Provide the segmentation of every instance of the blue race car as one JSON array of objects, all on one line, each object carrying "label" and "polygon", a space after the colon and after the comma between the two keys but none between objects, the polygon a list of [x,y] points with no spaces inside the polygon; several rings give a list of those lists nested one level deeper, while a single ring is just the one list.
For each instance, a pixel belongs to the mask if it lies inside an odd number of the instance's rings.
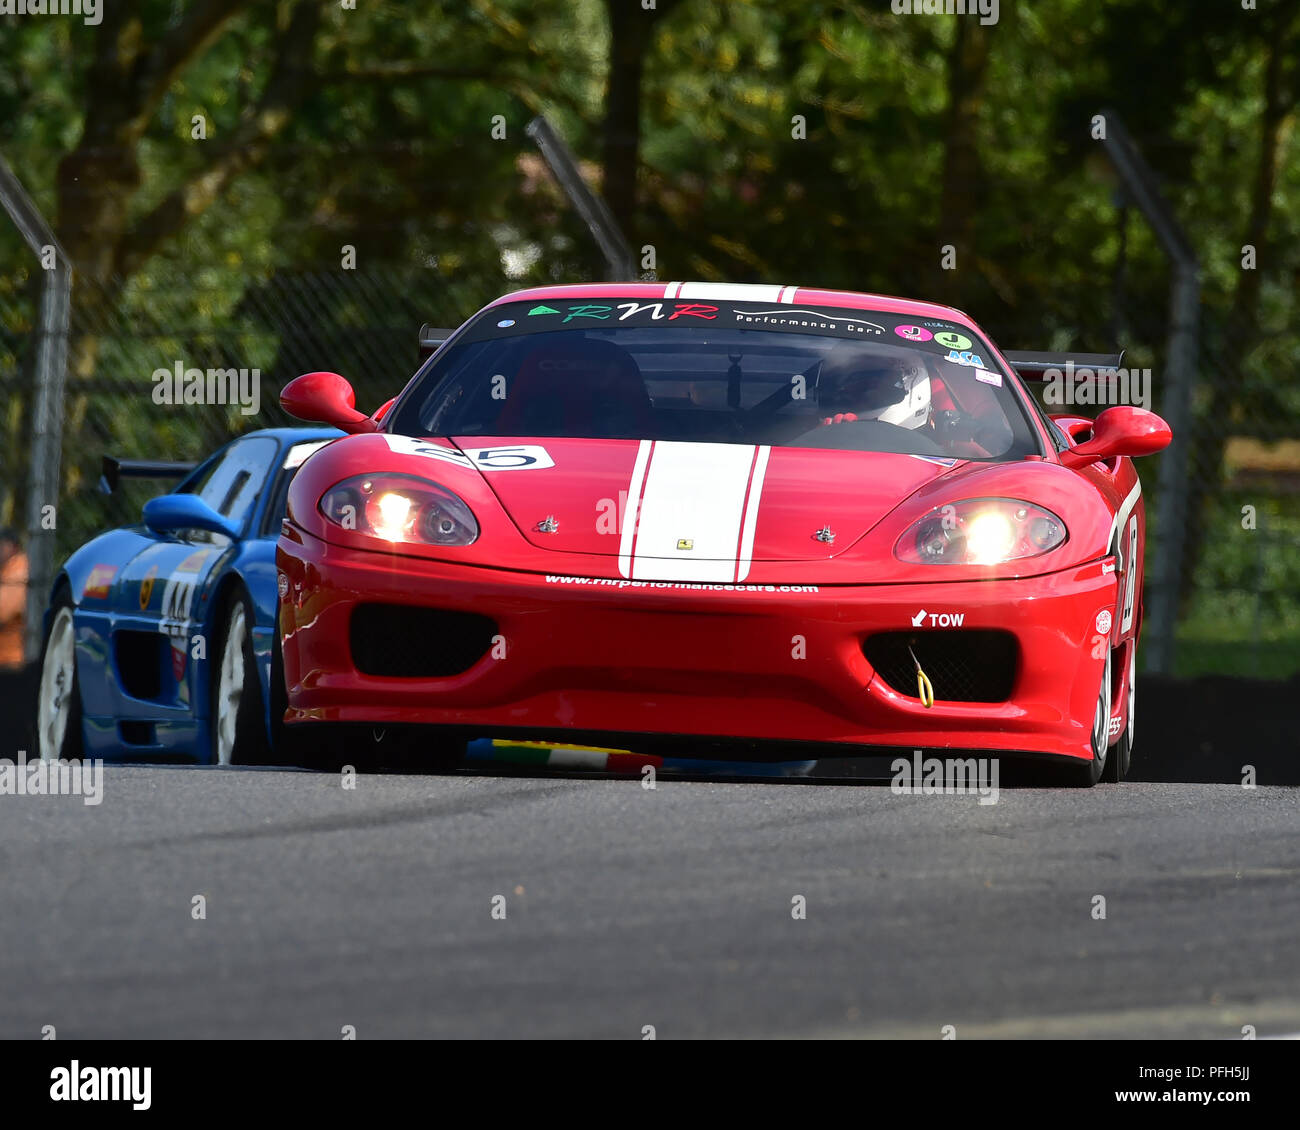
[{"label": "blue race car", "polygon": [[118,477],[184,477],[176,489],[145,504],[142,524],[105,532],[72,553],[55,580],[46,617],[36,724],[41,758],[182,758],[217,764],[261,761],[269,753],[285,707],[282,680],[274,671],[278,603],[275,553],[290,480],[308,456],[342,432],[320,427],[261,430],[233,440],[197,466],[105,459],[105,477],[110,490]]}]

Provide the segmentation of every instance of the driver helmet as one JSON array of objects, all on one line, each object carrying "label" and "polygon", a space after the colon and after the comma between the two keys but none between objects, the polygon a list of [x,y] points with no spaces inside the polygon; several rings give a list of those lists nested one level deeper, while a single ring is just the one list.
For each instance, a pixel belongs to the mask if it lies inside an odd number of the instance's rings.
[{"label": "driver helmet", "polygon": [[838,346],[821,362],[817,383],[817,401],[821,415],[829,417],[847,415],[860,420],[876,420],[910,429],[922,428],[929,422],[931,406],[930,381],[922,361],[913,351],[873,348],[854,342]]}]

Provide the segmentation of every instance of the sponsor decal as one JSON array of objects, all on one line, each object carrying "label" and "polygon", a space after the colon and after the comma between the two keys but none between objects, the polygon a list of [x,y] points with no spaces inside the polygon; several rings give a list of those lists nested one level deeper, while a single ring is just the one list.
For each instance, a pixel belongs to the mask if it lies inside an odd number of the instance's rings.
[{"label": "sponsor decal", "polygon": [[1121,611],[1121,632],[1128,632],[1134,621],[1138,542],[1137,515],[1131,514],[1128,525],[1128,547],[1125,559],[1127,574],[1125,583],[1124,598]]},{"label": "sponsor decal", "polygon": [[980,371],[975,374],[975,380],[997,387],[1002,387],[1002,376],[998,373],[990,371]]},{"label": "sponsor decal", "polygon": [[515,325],[515,319],[505,319],[498,321],[497,326],[500,328],[505,328]]},{"label": "sponsor decal", "polygon": [[688,551],[693,550],[694,546],[694,541],[691,539],[682,538],[677,541],[677,550]]},{"label": "sponsor decal", "polygon": [[[651,322],[666,321],[671,322],[688,317],[711,321],[716,320],[720,307],[704,303],[676,303],[628,301],[616,304],[582,303],[567,307],[561,324],[566,324],[576,319],[588,319],[606,321],[613,319],[622,322],[641,315],[648,315]],[[563,311],[542,310],[535,308],[529,312],[530,316],[542,312],[559,314]],[[506,327],[514,324],[513,320],[503,320],[496,323],[500,327]]]},{"label": "sponsor decal", "polygon": [[149,568],[141,582],[139,597],[139,606],[142,611],[147,610],[150,603],[155,582],[158,572],[157,566],[155,565]]},{"label": "sponsor decal", "polygon": [[934,627],[959,627],[963,625],[965,612],[930,612],[922,608],[909,618],[912,626],[917,627],[927,626]]},{"label": "sponsor decal", "polygon": [[550,575],[545,575],[546,584],[611,587],[617,589],[647,589],[677,591],[736,592],[792,594],[797,593],[819,593],[818,585],[788,585],[659,581]]},{"label": "sponsor decal", "polygon": [[820,329],[840,329],[848,332],[881,334],[885,331],[880,325],[861,318],[823,314],[816,311],[799,309],[781,310],[755,310],[751,311],[732,309],[738,324],[755,324],[776,325]]},{"label": "sponsor decal", "polygon": [[[211,549],[200,549],[190,554],[180,562],[168,578],[164,587],[158,631],[173,638],[173,647],[185,647],[192,615],[192,608],[198,587],[199,575],[206,561],[216,551]],[[183,673],[186,653],[182,649],[178,670],[176,654],[173,655],[173,669],[179,681]]]},{"label": "sponsor decal", "polygon": [[534,470],[549,468],[555,465],[547,450],[539,445],[520,445],[468,448],[464,450],[449,448],[411,437],[381,433],[390,450],[399,454],[417,455],[440,460],[467,468],[475,467],[483,471]]},{"label": "sponsor decal", "polygon": [[552,315],[561,313],[556,308],[545,305],[539,305],[533,307],[527,312],[528,316]]},{"label": "sponsor decal", "polygon": [[83,598],[100,599],[107,599],[109,590],[118,570],[115,566],[100,564],[94,566],[87,580],[83,593]]},{"label": "sponsor decal", "polygon": [[178,571],[167,580],[163,593],[161,614],[158,626],[158,631],[175,639],[184,640],[187,633],[195,587],[195,574],[183,574]]},{"label": "sponsor decal", "polygon": [[932,339],[933,335],[930,331],[920,326],[914,325],[901,325],[896,327],[894,332],[899,336],[910,341],[927,341]]},{"label": "sponsor decal", "polygon": [[607,320],[612,310],[611,306],[605,305],[584,304],[570,307],[563,321],[563,325],[577,318],[593,318],[599,320]]},{"label": "sponsor decal", "polygon": [[203,564],[214,551],[210,549],[201,549],[189,555],[181,561],[176,570],[179,573],[195,573],[199,572]]},{"label": "sponsor decal", "polygon": [[981,368],[985,368],[982,358],[978,355],[967,351],[950,350],[946,357],[947,361],[961,365]]},{"label": "sponsor decal", "polygon": [[1112,613],[1107,609],[1103,609],[1096,615],[1095,625],[1097,633],[1104,635],[1109,635],[1112,627]]},{"label": "sponsor decal", "polygon": [[173,640],[171,647],[172,669],[174,680],[179,685],[181,701],[188,702],[188,684],[184,679],[188,658],[188,652],[185,639]]},{"label": "sponsor decal", "polygon": [[939,345],[951,350],[961,351],[971,349],[972,341],[963,335],[953,332],[941,332],[934,335],[934,339]]}]

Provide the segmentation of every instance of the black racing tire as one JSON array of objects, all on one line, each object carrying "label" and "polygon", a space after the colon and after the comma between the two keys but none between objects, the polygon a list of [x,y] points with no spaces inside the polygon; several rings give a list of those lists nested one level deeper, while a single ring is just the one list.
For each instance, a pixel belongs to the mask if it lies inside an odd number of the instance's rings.
[{"label": "black racing tire", "polygon": [[[1136,686],[1136,640],[1128,643],[1128,665],[1126,689],[1127,699],[1125,727],[1116,744],[1112,747],[1108,756],[1103,779],[1109,782],[1119,782],[1124,780],[1131,771],[1135,724]],[[1112,669],[1114,666],[1114,653],[1112,653]]]},{"label": "black racing tire", "polygon": [[1092,758],[1064,770],[1064,784],[1070,787],[1090,788],[1102,779],[1109,756],[1109,726],[1113,657],[1109,653],[1104,664],[1098,698],[1095,706],[1091,738]]}]

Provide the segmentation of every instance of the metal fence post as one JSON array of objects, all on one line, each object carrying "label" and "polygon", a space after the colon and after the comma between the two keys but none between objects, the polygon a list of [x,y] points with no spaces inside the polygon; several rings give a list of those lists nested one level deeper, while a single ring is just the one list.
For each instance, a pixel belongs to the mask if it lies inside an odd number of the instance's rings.
[{"label": "metal fence post", "polygon": [[1161,409],[1174,437],[1160,462],[1158,475],[1159,513],[1158,537],[1154,549],[1153,587],[1144,668],[1165,675],[1172,669],[1186,527],[1192,393],[1197,379],[1200,290],[1199,264],[1189,239],[1159,191],[1154,174],[1137,149],[1118,115],[1111,109],[1102,110],[1105,127],[1104,146],[1132,201],[1140,208],[1175,269],[1170,298],[1165,388]]},{"label": "metal fence post", "polygon": [[542,115],[531,120],[526,128],[526,134],[534,140],[560,186],[583,220],[600,248],[610,274],[610,281],[634,281],[637,276],[632,253],[626,238],[602,198],[592,191],[578,171],[577,164],[568,146]]},{"label": "metal fence post", "polygon": [[[60,486],[63,391],[66,372],[71,292],[71,265],[59,242],[4,158],[0,156],[0,202],[40,263],[44,276],[40,300],[33,384],[31,461],[29,467],[26,512],[27,551],[29,572],[23,652],[28,660],[37,658],[42,641],[42,622],[55,563],[56,531],[50,519],[57,523],[57,509],[47,513],[46,507],[57,507]],[[53,252],[53,267],[45,267],[44,259]]]}]

